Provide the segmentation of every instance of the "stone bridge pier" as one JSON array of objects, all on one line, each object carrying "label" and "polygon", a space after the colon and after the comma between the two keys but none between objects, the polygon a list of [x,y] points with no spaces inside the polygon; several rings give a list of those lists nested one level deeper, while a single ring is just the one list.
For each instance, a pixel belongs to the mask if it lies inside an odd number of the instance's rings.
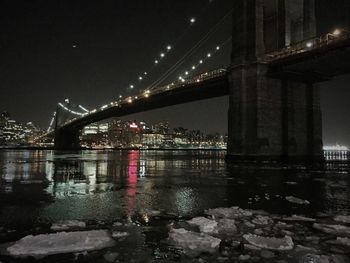
[{"label": "stone bridge pier", "polygon": [[60,150],[69,150],[80,149],[80,130],[78,129],[68,129],[60,128],[55,130],[55,149]]},{"label": "stone bridge pier", "polygon": [[229,101],[228,124],[228,159],[239,160],[254,160],[258,159],[289,160],[293,159],[308,160],[322,160],[322,127],[319,92],[319,87],[310,80],[300,82],[288,79],[272,79],[267,76],[268,66],[264,58],[266,53],[277,51],[290,44],[309,38],[314,37],[316,33],[315,0],[234,0],[233,19],[233,29],[231,66],[229,70]]}]

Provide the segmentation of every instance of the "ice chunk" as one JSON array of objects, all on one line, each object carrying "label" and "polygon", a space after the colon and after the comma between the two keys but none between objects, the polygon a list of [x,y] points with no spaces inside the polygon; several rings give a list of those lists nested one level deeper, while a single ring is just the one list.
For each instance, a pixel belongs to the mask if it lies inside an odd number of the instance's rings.
[{"label": "ice chunk", "polygon": [[210,253],[214,253],[218,250],[221,240],[206,234],[193,232],[192,231],[188,231],[182,228],[178,229],[172,229],[169,234],[169,240],[176,245],[182,247],[185,251],[185,253],[194,254],[199,254],[203,252]]},{"label": "ice chunk", "polygon": [[253,219],[252,223],[256,224],[257,225],[268,225],[272,223],[272,221],[268,216],[264,216],[258,215],[259,216],[255,216],[257,217]]},{"label": "ice chunk", "polygon": [[350,224],[350,216],[338,215],[339,216],[335,216],[334,219],[335,221],[343,223],[347,223]]},{"label": "ice chunk", "polygon": [[296,197],[292,196],[288,196],[286,197],[285,197],[287,201],[291,202],[292,203],[303,205],[307,205],[311,203],[310,202],[306,200],[300,199]]},{"label": "ice chunk", "polygon": [[330,225],[314,223],[313,226],[316,229],[326,233],[338,236],[346,237],[350,237],[350,227],[345,226],[341,225]]},{"label": "ice chunk", "polygon": [[64,253],[73,253],[83,251],[90,251],[97,250],[113,246],[115,243],[107,230],[93,230],[91,231],[67,232],[62,232],[50,234],[43,234],[35,236],[31,235],[25,237],[14,243],[15,244],[7,248],[7,252],[11,255],[17,257],[23,257],[32,256],[37,258],[41,258],[48,255]]},{"label": "ice chunk", "polygon": [[232,234],[236,232],[237,230],[237,228],[235,224],[235,220],[233,219],[219,219],[218,222],[218,232],[221,234]]},{"label": "ice chunk", "polygon": [[115,231],[113,232],[112,233],[112,237],[115,238],[123,238],[128,236],[129,234],[127,232],[123,232]]},{"label": "ice chunk", "polygon": [[248,217],[252,216],[253,213],[250,211],[242,209],[238,207],[232,207],[230,208],[221,208],[209,209],[205,211],[206,214],[218,218],[229,218],[233,219],[237,218]]},{"label": "ice chunk", "polygon": [[289,250],[293,249],[294,245],[294,244],[291,237],[287,236],[283,238],[267,237],[260,236],[252,234],[245,234],[247,235],[243,235],[244,239],[249,243],[254,246],[261,248],[280,251]]},{"label": "ice chunk", "polygon": [[51,226],[51,230],[56,231],[62,231],[71,229],[84,228],[86,227],[86,223],[84,222],[79,221],[75,220],[66,220],[68,221],[63,221],[56,223]]},{"label": "ice chunk", "polygon": [[293,215],[290,217],[286,217],[282,219],[285,221],[294,221],[309,222],[313,222],[317,221],[315,219],[302,216],[298,215]]},{"label": "ice chunk", "polygon": [[204,217],[196,217],[191,220],[187,221],[190,225],[194,225],[199,227],[201,232],[206,233],[218,233],[218,228],[217,230],[218,223],[214,220],[208,219]]},{"label": "ice chunk", "polygon": [[115,262],[115,261],[119,255],[119,253],[113,252],[109,252],[104,255],[104,259],[108,262]]},{"label": "ice chunk", "polygon": [[340,237],[338,237],[336,238],[338,239],[329,241],[326,243],[338,245],[349,246],[350,248],[350,238],[342,237],[344,238]]}]

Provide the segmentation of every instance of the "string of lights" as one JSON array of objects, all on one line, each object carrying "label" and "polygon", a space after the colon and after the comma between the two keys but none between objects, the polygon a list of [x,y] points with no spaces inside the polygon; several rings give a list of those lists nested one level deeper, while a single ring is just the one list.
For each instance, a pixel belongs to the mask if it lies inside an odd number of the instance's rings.
[{"label": "string of lights", "polygon": [[231,9],[226,13],[224,17],[207,32],[190,50],[186,52],[186,54],[182,57],[170,68],[160,77],[150,85],[149,84],[149,88],[151,88],[158,85],[176,71],[183,63],[203,46],[220,28],[223,23],[225,23],[226,19],[230,17],[232,13],[233,9]]},{"label": "string of lights", "polygon": [[[154,68],[160,64],[162,60],[166,58],[168,53],[170,53],[190,30],[192,27],[199,19],[203,14],[208,7],[210,5],[215,1],[209,1],[202,9],[196,17],[191,17],[189,20],[189,24],[185,29],[181,35],[174,41],[172,45],[169,44],[165,46],[163,50],[162,50],[158,53],[159,55],[154,58],[152,66],[147,70],[142,73],[138,74],[137,81],[133,82],[130,83],[127,89],[128,90],[133,90],[138,86],[134,83],[139,83],[144,81],[150,74]],[[124,97],[120,93],[119,98],[120,98]]]},{"label": "string of lights", "polygon": [[192,75],[191,73],[193,73],[202,65],[208,60],[212,58],[215,54],[221,51],[223,47],[231,41],[232,37],[232,36],[228,38],[224,41],[224,42],[219,45],[218,45],[211,51],[207,52],[207,54],[202,58],[198,60],[197,64],[193,64],[190,68],[190,69],[184,71],[178,78],[180,81],[185,82],[185,79]]},{"label": "string of lights", "polygon": [[47,132],[50,132],[52,129],[52,127],[54,123],[56,116],[56,110],[53,114],[52,118],[50,122],[49,127],[48,126]]}]

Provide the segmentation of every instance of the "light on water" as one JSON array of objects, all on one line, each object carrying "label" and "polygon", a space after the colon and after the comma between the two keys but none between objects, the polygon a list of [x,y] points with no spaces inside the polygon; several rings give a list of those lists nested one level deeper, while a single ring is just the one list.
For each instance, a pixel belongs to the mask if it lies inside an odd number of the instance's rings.
[{"label": "light on water", "polygon": [[[97,252],[86,256],[91,260],[115,253],[121,262],[127,262],[144,258],[151,260],[158,258],[178,260],[194,256],[184,248],[184,252],[172,248],[172,243],[190,238],[198,238],[194,232],[170,229],[194,229],[184,221],[203,215],[210,221],[199,219],[190,222],[206,222],[210,225],[200,227],[219,233],[212,235],[222,240],[221,231],[231,233],[236,238],[248,237],[246,242],[255,242],[258,246],[263,239],[248,235],[253,233],[278,238],[280,233],[281,222],[287,222],[295,245],[312,245],[297,233],[307,233],[315,238],[322,238],[323,224],[341,224],[332,222],[334,215],[344,216],[342,220],[347,220],[350,211],[348,163],[334,163],[318,168],[280,166],[272,163],[267,163],[263,167],[256,165],[241,165],[225,163],[225,151],[93,151],[71,152],[37,151],[1,151],[0,156],[0,243],[14,242],[25,236],[44,234],[32,240],[49,239],[62,241],[63,235],[46,235],[61,229],[68,231],[84,231],[79,235],[84,237],[95,234],[92,230],[109,230],[117,244],[109,243]],[[228,210],[224,213],[233,213],[235,221],[213,221],[206,211],[213,208],[228,208],[236,205],[240,210]],[[331,246],[326,247],[314,242],[314,247],[327,254]],[[219,252],[215,248],[213,254],[205,256],[209,260],[215,260]],[[242,253],[232,248],[232,258],[238,259]],[[206,246],[217,239],[202,239],[202,246]],[[315,225],[322,232],[315,232],[310,222],[316,222],[321,226]],[[66,262],[75,262],[74,257],[67,253]],[[274,254],[276,261],[288,256],[283,254]],[[288,253],[289,257],[298,257],[294,249]],[[261,228],[267,221],[272,227],[267,232],[267,227]],[[60,257],[52,256],[51,262],[59,261]],[[290,239],[277,239],[272,242],[285,242]],[[218,230],[207,227],[218,225]],[[273,246],[268,243],[260,246]],[[17,245],[26,244],[25,240]],[[80,244],[73,244],[75,248]],[[62,247],[62,251],[68,248]]]}]

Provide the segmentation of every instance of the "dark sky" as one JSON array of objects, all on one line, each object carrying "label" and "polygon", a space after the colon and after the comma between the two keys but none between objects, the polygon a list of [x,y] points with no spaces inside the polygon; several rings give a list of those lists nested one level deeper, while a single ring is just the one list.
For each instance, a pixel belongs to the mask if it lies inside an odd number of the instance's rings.
[{"label": "dark sky", "polygon": [[[87,1],[67,0],[0,0],[0,111],[6,110],[10,112],[13,118],[22,121],[32,121],[46,128],[57,103],[67,97],[75,103],[81,104],[91,109],[111,101],[121,94],[133,94],[126,90],[130,84],[134,84],[136,89],[142,89],[157,79],[184,54],[232,8],[234,0],[91,0]],[[168,120],[172,126],[182,126],[190,128],[198,128],[208,132],[226,132],[228,98],[218,98],[139,114],[131,117],[153,122]],[[344,143],[350,145],[349,100],[350,91],[349,87],[350,77],[345,76],[322,85],[322,102],[324,121],[324,135],[325,143]],[[316,0],[318,8],[319,33],[350,25],[350,0]],[[226,19],[215,34],[196,52],[185,61],[167,80],[172,80],[217,45],[225,41],[231,35],[230,19]],[[198,71],[202,71],[229,63],[230,46],[228,45]],[[167,46],[171,44],[173,48],[156,68],[153,62]],[[145,71],[149,72],[147,79],[139,83],[138,76]],[[198,20],[191,26],[190,17],[194,17]]]}]

